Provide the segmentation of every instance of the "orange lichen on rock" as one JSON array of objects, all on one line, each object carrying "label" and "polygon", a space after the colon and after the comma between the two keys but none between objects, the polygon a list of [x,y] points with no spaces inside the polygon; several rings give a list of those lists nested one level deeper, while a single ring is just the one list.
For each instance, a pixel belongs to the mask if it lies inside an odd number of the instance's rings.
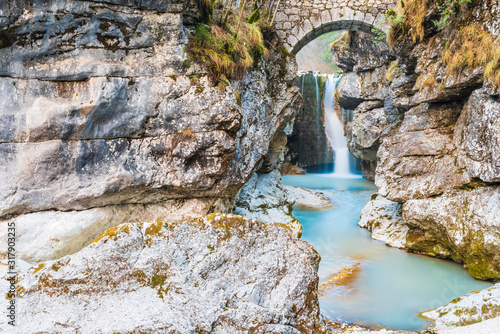
[{"label": "orange lichen on rock", "polygon": [[344,267],[339,271],[331,275],[326,282],[320,285],[318,289],[318,296],[321,297],[325,295],[331,289],[338,286],[347,286],[351,284],[355,279],[360,270],[361,260],[351,265]]},{"label": "orange lichen on rock", "polygon": [[123,224],[118,226],[111,228],[107,230],[94,240],[92,243],[96,243],[102,239],[106,237],[109,238],[107,239],[112,238],[116,241],[117,239],[117,235],[122,231],[128,234],[129,234],[129,224]]}]

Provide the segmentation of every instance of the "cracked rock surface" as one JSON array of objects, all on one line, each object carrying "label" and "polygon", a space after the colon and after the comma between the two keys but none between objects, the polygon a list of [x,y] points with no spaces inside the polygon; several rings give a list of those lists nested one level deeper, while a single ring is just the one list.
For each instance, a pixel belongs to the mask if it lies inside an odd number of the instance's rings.
[{"label": "cracked rock surface", "polygon": [[[139,332],[144,333],[191,333],[195,332],[214,333],[319,333],[321,325],[317,295],[319,254],[308,244],[282,225],[269,225],[239,216],[229,215],[213,215],[180,223],[165,223],[157,221],[143,224],[122,224],[105,232],[91,244],[75,254],[39,264],[20,273],[18,285],[21,292],[17,299],[20,320],[16,329],[23,333],[68,333],[72,332],[93,333]],[[0,324],[6,329],[6,318],[2,317]],[[2,288],[7,283],[1,279]]]}]

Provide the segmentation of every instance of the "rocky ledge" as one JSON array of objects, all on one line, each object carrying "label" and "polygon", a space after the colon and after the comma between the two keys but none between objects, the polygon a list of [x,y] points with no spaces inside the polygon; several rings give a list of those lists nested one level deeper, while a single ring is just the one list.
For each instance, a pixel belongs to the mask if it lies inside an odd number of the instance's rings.
[{"label": "rocky ledge", "polygon": [[[59,333],[63,332],[96,333],[138,332],[145,333],[272,333],[279,334],[317,333],[322,331],[317,294],[319,255],[310,245],[299,239],[283,224],[266,224],[235,215],[213,215],[202,218],[189,220],[181,223],[153,222],[142,224],[123,224],[106,231],[89,245],[78,252],[53,261],[42,262],[19,274],[17,285],[18,318],[30,321],[19,321],[17,329],[23,333]],[[1,279],[2,291],[7,291],[7,280]],[[6,316],[0,319],[1,328],[6,328]]]},{"label": "rocky ledge", "polygon": [[474,291],[462,297],[454,299],[448,304],[431,311],[422,313],[422,316],[435,322],[428,329],[435,330],[439,333],[453,332],[454,327],[466,326],[484,322],[483,326],[470,326],[470,333],[493,333],[497,330],[500,323],[500,284],[493,285],[493,287],[479,291]]}]

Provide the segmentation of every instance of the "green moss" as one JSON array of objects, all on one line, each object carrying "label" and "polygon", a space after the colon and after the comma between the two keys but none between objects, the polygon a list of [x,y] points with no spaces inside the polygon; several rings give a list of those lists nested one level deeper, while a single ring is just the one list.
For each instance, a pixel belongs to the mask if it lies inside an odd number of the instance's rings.
[{"label": "green moss", "polygon": [[480,279],[498,279],[500,276],[500,272],[495,264],[495,261],[492,254],[490,254],[485,248],[484,234],[481,231],[470,229],[466,239],[467,247],[466,262],[468,270],[473,277]]},{"label": "green moss", "polygon": [[150,285],[153,289],[158,288],[157,291],[159,298],[163,299],[165,294],[169,291],[169,287],[163,288],[163,286],[167,277],[163,275],[154,275],[151,279]]},{"label": "green moss", "polygon": [[164,283],[166,279],[166,276],[162,275],[155,275],[151,278],[151,282],[150,284],[152,288],[154,288],[158,286],[162,286]]},{"label": "green moss", "polygon": [[267,49],[265,48],[263,34],[259,26],[252,22],[239,22],[238,16],[231,13],[229,13],[225,22],[214,22],[207,24],[200,24],[195,27],[194,33],[185,49],[190,59],[205,66],[214,83],[226,78],[241,79],[248,69],[256,64],[256,60],[262,55],[267,53]]}]

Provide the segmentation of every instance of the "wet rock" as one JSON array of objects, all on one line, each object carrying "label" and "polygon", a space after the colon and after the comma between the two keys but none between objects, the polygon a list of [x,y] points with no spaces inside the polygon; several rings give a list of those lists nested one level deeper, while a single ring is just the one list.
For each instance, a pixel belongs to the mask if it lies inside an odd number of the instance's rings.
[{"label": "wet rock", "polygon": [[[105,333],[122,332],[165,333],[194,332],[233,333],[264,332],[268,329],[276,333],[317,333],[321,326],[317,293],[319,256],[310,245],[298,239],[287,229],[280,225],[272,226],[241,217],[229,215],[217,215],[176,224],[157,222],[142,224],[124,224],[107,231],[94,242],[77,253],[57,260],[39,264],[20,274],[18,284],[21,293],[17,298],[19,322],[15,328],[24,333],[75,331],[86,333],[100,332]],[[6,329],[6,317],[2,317],[0,324]],[[8,282],[1,279],[2,291]]]},{"label": "wet rock", "polygon": [[[500,283],[489,288],[478,291],[474,291],[464,296],[454,299],[448,304],[431,311],[423,313],[422,316],[431,320],[435,323],[428,328],[434,330],[440,330],[453,328],[457,329],[456,333],[460,333],[459,328],[463,326],[471,325],[476,323],[480,323],[487,326],[478,327],[475,332],[471,330],[470,333],[487,333],[486,329],[490,328],[492,334],[500,322]],[[485,320],[497,318],[496,322],[489,323]],[[443,331],[443,333],[455,333],[451,330],[449,331]]]},{"label": "wet rock", "polygon": [[390,201],[379,195],[374,195],[369,203],[363,208],[358,225],[369,230],[373,239],[383,241],[390,246],[400,248],[405,248],[407,235],[409,229],[403,220],[402,211],[402,205],[399,203]]},{"label": "wet rock", "polygon": [[280,173],[283,175],[305,175],[306,173],[306,171],[298,166],[293,164],[289,162],[285,162],[280,169]]},{"label": "wet rock", "polygon": [[309,172],[321,172],[325,170],[327,165],[331,165],[333,161],[333,152],[325,133],[324,114],[324,108],[322,105],[325,84],[327,79],[326,75],[317,75],[311,72],[307,72],[295,77],[294,84],[299,88],[303,98],[301,106],[293,124],[292,131],[289,136],[287,145],[288,149],[286,157],[287,161],[304,169]]},{"label": "wet rock", "polygon": [[301,224],[292,214],[292,209],[293,201],[289,196],[287,191],[282,184],[280,172],[276,170],[266,174],[254,174],[244,186],[236,199],[233,213],[255,219],[267,223],[282,223],[288,226],[300,237],[302,233],[302,228]]},{"label": "wet rock", "polygon": [[328,195],[320,191],[315,191],[299,187],[289,186],[284,187],[288,194],[288,196],[294,204],[295,207],[300,210],[317,210],[330,209],[335,207]]},{"label": "wet rock", "polygon": [[409,229],[406,247],[429,255],[447,257],[466,264],[471,275],[479,279],[498,279],[500,275],[500,187],[496,186],[474,188],[468,188],[464,190],[458,189],[449,190],[440,196],[432,198],[409,200],[403,206],[403,218]]}]

